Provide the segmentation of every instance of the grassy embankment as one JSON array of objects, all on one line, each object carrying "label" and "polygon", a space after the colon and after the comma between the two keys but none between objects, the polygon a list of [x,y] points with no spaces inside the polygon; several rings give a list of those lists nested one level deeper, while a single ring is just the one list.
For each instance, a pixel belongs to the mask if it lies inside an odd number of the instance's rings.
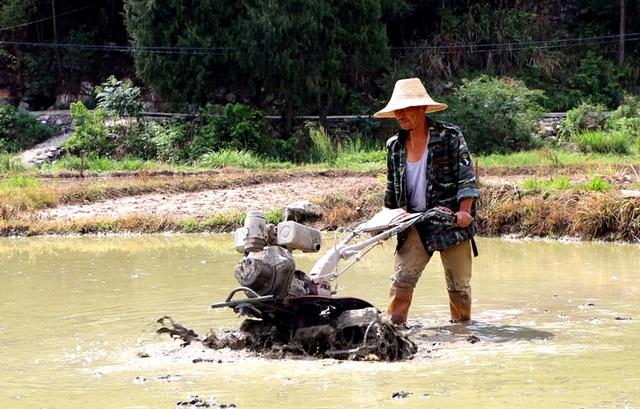
[{"label": "grassy embankment", "polygon": [[[66,204],[88,203],[106,199],[150,193],[179,193],[281,180],[292,177],[302,177],[341,168],[353,173],[378,174],[381,180],[379,192],[356,191],[348,195],[319,196],[313,199],[324,209],[318,225],[328,229],[349,225],[374,213],[380,207],[384,174],[384,152],[380,150],[361,154],[349,152],[335,158],[332,164],[324,163],[301,165],[264,163],[246,153],[226,153],[226,165],[236,165],[240,168],[204,166],[175,166],[159,162],[119,161],[104,159],[86,160],[82,165],[84,174],[120,175],[125,177],[100,177],[79,179],[78,158],[68,158],[39,170],[28,170],[5,158],[0,160],[0,235],[27,235],[79,233],[176,231],[181,232],[230,231],[242,223],[244,215],[237,212],[220,213],[209,217],[177,219],[168,216],[134,215],[116,218],[105,217],[87,220],[40,220],[36,215],[39,210]],[[484,236],[493,236],[506,234],[549,237],[570,236],[585,239],[640,241],[640,199],[624,198],[619,194],[616,176],[621,170],[632,169],[631,180],[624,188],[640,189],[640,177],[632,172],[640,172],[640,155],[626,155],[583,154],[558,151],[541,150],[507,155],[493,155],[477,158],[480,175],[537,175],[515,182],[505,181],[504,185],[483,186],[478,218]],[[278,209],[268,213],[269,220],[276,221],[282,216]],[[576,183],[571,180],[578,173],[584,182]]]}]

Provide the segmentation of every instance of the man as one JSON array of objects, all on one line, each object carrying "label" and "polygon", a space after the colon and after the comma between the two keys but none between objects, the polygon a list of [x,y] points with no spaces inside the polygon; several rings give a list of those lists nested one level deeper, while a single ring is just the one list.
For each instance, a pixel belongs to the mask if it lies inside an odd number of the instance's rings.
[{"label": "man", "polygon": [[374,114],[375,118],[395,118],[401,127],[400,131],[387,141],[387,182],[384,204],[387,208],[403,208],[410,212],[418,212],[439,206],[450,209],[457,217],[456,226],[431,225],[426,222],[418,224],[399,235],[387,313],[394,324],[402,324],[406,322],[414,288],[433,253],[439,250],[445,272],[452,322],[469,321],[471,316],[471,252],[476,253],[473,237],[476,231],[476,224],[473,218],[475,200],[479,194],[470,156],[460,129],[454,125],[429,119],[425,114],[446,109],[448,105],[432,100],[419,78],[398,80],[390,100],[386,107]]}]

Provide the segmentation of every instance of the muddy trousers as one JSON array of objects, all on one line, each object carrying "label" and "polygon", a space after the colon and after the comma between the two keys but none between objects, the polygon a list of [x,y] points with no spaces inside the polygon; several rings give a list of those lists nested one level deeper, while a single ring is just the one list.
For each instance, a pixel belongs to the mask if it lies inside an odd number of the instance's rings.
[{"label": "muddy trousers", "polygon": [[[400,324],[406,321],[412,298],[413,290],[432,255],[426,251],[415,228],[411,227],[407,233],[406,240],[395,256],[395,273],[392,278],[392,282],[387,313],[394,324]],[[470,241],[468,240],[455,245],[451,246],[440,252],[440,255],[444,269],[450,304],[451,320],[455,322],[470,320],[471,312],[471,291],[470,282],[472,271],[472,255]]]}]

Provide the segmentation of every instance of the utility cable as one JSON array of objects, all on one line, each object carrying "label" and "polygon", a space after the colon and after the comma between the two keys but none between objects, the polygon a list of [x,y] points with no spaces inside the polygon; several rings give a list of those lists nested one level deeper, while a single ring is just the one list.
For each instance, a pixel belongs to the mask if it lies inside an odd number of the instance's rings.
[{"label": "utility cable", "polygon": [[0,31],[8,31],[38,23],[49,20],[70,14],[90,8],[94,5],[88,5],[86,6],[60,13],[54,16],[51,16],[19,24],[12,26],[4,27],[0,27]]},{"label": "utility cable", "polygon": [[[388,48],[392,50],[419,49],[459,48],[471,48],[496,47],[517,46],[556,43],[578,42],[579,43],[589,42],[593,40],[615,39],[619,39],[621,35],[615,34],[617,35],[598,36],[592,37],[578,37],[563,39],[537,40],[520,42],[498,43],[476,44],[458,44],[426,46],[412,46],[390,47]],[[625,37],[633,37],[640,36],[640,33],[627,33],[622,36]]]},{"label": "utility cable", "polygon": [[[453,49],[469,49],[466,52],[473,53],[487,53],[499,51],[507,52],[532,49],[567,48],[582,45],[590,45],[616,43],[620,40],[618,35],[584,38],[562,39],[555,39],[543,41],[501,43],[487,44],[467,44],[414,47],[388,47],[393,51],[427,50],[428,49],[443,52],[449,52]],[[66,48],[131,53],[170,54],[205,55],[223,55],[242,51],[241,49],[226,47],[202,47],[170,46],[144,46],[134,47],[126,45],[109,45],[65,43],[26,42],[22,41],[0,41],[0,46],[5,45],[47,48]],[[623,36],[625,42],[640,41],[640,33],[629,33]],[[478,49],[470,49],[476,47]]]}]

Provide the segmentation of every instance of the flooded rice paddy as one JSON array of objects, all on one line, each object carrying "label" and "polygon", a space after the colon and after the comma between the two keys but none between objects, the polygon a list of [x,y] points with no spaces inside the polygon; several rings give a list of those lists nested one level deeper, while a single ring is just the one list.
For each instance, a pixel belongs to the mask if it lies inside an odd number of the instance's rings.
[{"label": "flooded rice paddy", "polygon": [[[241,352],[207,351],[197,344],[181,349],[178,342],[155,334],[156,319],[167,314],[198,331],[236,329],[240,323],[231,310],[208,310],[209,303],[223,300],[236,283],[231,272],[239,257],[232,249],[231,235],[193,235],[185,236],[80,237],[0,239],[0,408],[170,408],[194,395],[243,408],[350,408],[355,407],[452,408],[471,407],[496,408],[640,408],[640,245],[479,239],[480,257],[475,258],[473,288],[475,322],[468,326],[448,325],[448,303],[441,266],[436,256],[419,282],[410,316],[414,338],[421,347],[413,360],[393,363],[301,359],[273,360]],[[340,294],[361,297],[384,309],[394,248],[390,243],[373,251],[339,281]],[[319,255],[297,254],[298,267],[307,271]]]}]

